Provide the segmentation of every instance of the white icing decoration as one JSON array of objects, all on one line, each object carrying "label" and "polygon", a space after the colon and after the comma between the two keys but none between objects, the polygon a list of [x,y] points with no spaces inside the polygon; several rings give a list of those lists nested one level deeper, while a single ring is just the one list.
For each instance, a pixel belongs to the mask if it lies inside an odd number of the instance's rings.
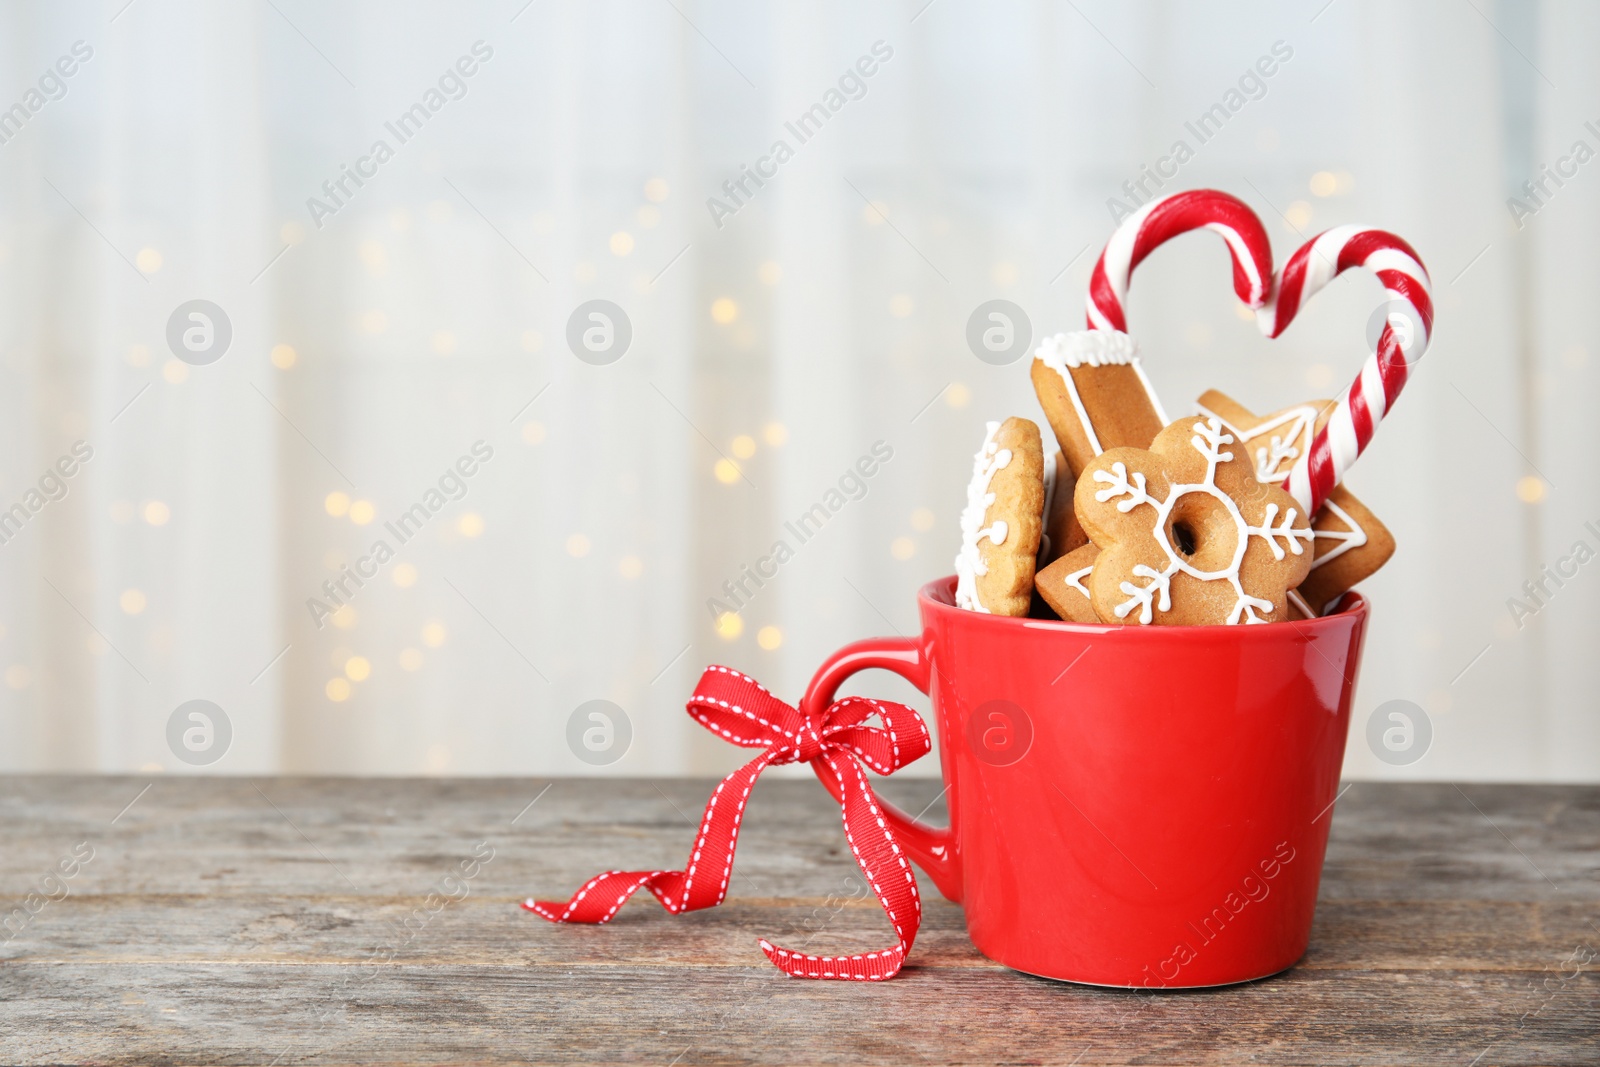
[{"label": "white icing decoration", "polygon": [[[1114,462],[1110,471],[1095,471],[1094,481],[1108,486],[1095,492],[1095,499],[1102,504],[1118,498],[1116,508],[1124,514],[1146,503],[1156,512],[1152,534],[1169,561],[1162,572],[1141,563],[1132,569],[1132,577],[1150,579],[1144,586],[1125,580],[1118,587],[1129,599],[1113,608],[1117,618],[1125,619],[1138,608],[1138,623],[1151,624],[1154,612],[1171,610],[1170,580],[1180,572],[1202,581],[1228,580],[1237,597],[1227,624],[1265,622],[1257,612],[1273,613],[1274,603],[1247,593],[1240,582],[1240,567],[1252,536],[1259,537],[1269,546],[1276,560],[1284,559],[1287,551],[1299,556],[1304,550],[1300,541],[1313,542],[1312,530],[1295,527],[1296,508],[1289,508],[1280,524],[1273,526],[1279,507],[1268,504],[1260,526],[1251,526],[1242,515],[1236,502],[1214,485],[1217,465],[1234,460],[1234,453],[1222,449],[1236,440],[1222,431],[1221,420],[1213,417],[1195,422],[1191,445],[1206,459],[1207,468],[1203,483],[1170,485],[1166,498],[1158,501],[1148,493],[1145,475],[1136,471],[1130,476],[1123,462]],[[1207,495],[1218,501],[1234,523],[1236,533],[1234,554],[1226,568],[1203,572],[1182,558],[1167,537],[1166,524],[1173,507],[1184,496],[1196,493]]]},{"label": "white icing decoration", "polygon": [[1330,530],[1314,530],[1314,537],[1337,542],[1335,547],[1313,562],[1312,569],[1320,567],[1343,554],[1367,544],[1368,538],[1363,529],[1347,512],[1330,499],[1324,502],[1324,507],[1347,525],[1349,529],[1344,531]]},{"label": "white icing decoration", "polygon": [[[1261,482],[1280,483],[1284,480],[1301,452],[1301,446],[1310,439],[1310,434],[1320,413],[1317,408],[1307,405],[1286,410],[1274,418],[1247,430],[1240,429],[1197,402],[1197,414],[1217,421],[1243,444],[1263,434],[1271,434],[1267,446],[1256,448],[1256,479]],[[1343,554],[1366,544],[1369,540],[1364,530],[1347,512],[1329,499],[1323,505],[1350,528],[1344,531],[1314,529],[1314,538],[1337,542],[1336,546],[1313,562],[1312,569],[1320,567]],[[1289,430],[1280,434],[1270,433],[1286,424]]]},{"label": "white icing decoration", "polygon": [[1298,533],[1291,527],[1297,511],[1292,508],[1288,509],[1284,520],[1277,528],[1271,525],[1278,511],[1278,504],[1267,504],[1261,527],[1246,527],[1247,533],[1261,536],[1267,543],[1276,561],[1284,560],[1286,553],[1284,547],[1280,547],[1275,538],[1284,538],[1285,544],[1297,555],[1301,554],[1297,541]]},{"label": "white icing decoration", "polygon": [[1066,575],[1064,581],[1067,586],[1078,591],[1088,600],[1091,596],[1090,592],[1083,583],[1084,579],[1092,573],[1093,564]]},{"label": "white icing decoration", "polygon": [[[1320,413],[1317,408],[1307,405],[1292,408],[1248,430],[1241,429],[1202,405],[1196,404],[1197,413],[1204,417],[1216,420],[1243,445],[1264,434],[1271,434],[1267,445],[1255,448],[1255,473],[1258,481],[1280,483],[1287,477],[1294,461],[1300,456],[1304,442],[1308,442],[1310,433]],[[1288,430],[1280,433],[1271,433],[1286,425]]]},{"label": "white icing decoration", "polygon": [[1041,516],[1039,548],[1036,561],[1041,567],[1049,559],[1051,544],[1047,529],[1056,489],[1057,476],[1056,453],[1047,451],[1044,456],[1044,502]]},{"label": "white icing decoration", "polygon": [[1136,356],[1131,360],[1131,364],[1143,387],[1162,426],[1167,425],[1170,421],[1158,397],[1139,360]]},{"label": "white icing decoration", "polygon": [[1177,568],[1169,566],[1166,570],[1159,572],[1142,563],[1132,568],[1133,577],[1146,577],[1152,580],[1147,586],[1139,587],[1129,582],[1120,583],[1119,590],[1130,595],[1130,600],[1116,607],[1115,612],[1119,618],[1125,618],[1135,606],[1140,608],[1140,624],[1149,624],[1152,620],[1152,602],[1158,593],[1160,599],[1154,603],[1163,612],[1171,610],[1170,581]]},{"label": "white icing decoration", "polygon": [[1287,592],[1287,598],[1292,606],[1297,608],[1308,618],[1315,618],[1319,615],[1311,609],[1309,605],[1299,593],[1293,589]]},{"label": "white icing decoration", "polygon": [[958,579],[955,596],[958,607],[983,613],[990,613],[978,596],[976,578],[988,573],[978,546],[986,536],[996,545],[1003,544],[1008,534],[1008,524],[999,519],[987,527],[983,525],[989,508],[997,496],[988,490],[994,475],[1009,464],[1013,453],[1008,449],[1001,449],[995,439],[1001,423],[991,421],[986,424],[986,435],[983,444],[975,455],[972,475],[967,492],[967,503],[961,515],[962,545],[955,564]]},{"label": "white icing decoration", "polygon": [[1035,358],[1057,372],[1064,384],[1092,451],[1096,456],[1104,452],[1070,372],[1072,368],[1120,365],[1132,366],[1163,426],[1168,422],[1165,412],[1138,359],[1137,344],[1129,334],[1111,330],[1094,330],[1058,334],[1045,338],[1035,353]]}]

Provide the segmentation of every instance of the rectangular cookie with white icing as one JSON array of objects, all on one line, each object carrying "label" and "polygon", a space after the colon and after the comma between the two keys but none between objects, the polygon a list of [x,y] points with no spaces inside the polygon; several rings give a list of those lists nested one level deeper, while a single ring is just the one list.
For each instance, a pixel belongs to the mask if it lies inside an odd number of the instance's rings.
[{"label": "rectangular cookie with white icing", "polygon": [[1147,448],[1168,420],[1140,364],[1134,339],[1119,331],[1099,330],[1058,334],[1045,338],[1034,354],[1030,372],[1035,391],[1074,479],[1095,457],[1114,447]]}]

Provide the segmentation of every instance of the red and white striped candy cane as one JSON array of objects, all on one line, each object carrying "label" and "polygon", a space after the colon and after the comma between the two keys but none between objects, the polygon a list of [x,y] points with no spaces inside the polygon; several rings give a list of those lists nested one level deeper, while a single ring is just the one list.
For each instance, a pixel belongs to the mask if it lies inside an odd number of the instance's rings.
[{"label": "red and white striped candy cane", "polygon": [[1126,219],[1114,232],[1091,276],[1087,313],[1089,329],[1127,330],[1124,303],[1133,269],[1155,248],[1176,236],[1204,226],[1224,236],[1233,259],[1235,292],[1255,313],[1265,335],[1275,338],[1285,330],[1308,298],[1345,270],[1359,265],[1375,273],[1412,328],[1396,332],[1390,318],[1360,374],[1338,400],[1328,421],[1282,485],[1313,515],[1363,451],[1429,343],[1432,327],[1431,279],[1416,253],[1404,240],[1388,232],[1360,226],[1335,227],[1304,244],[1274,278],[1270,245],[1257,215],[1239,199],[1217,190],[1195,190],[1152,200]]},{"label": "red and white striped candy cane", "polygon": [[1272,254],[1268,237],[1255,211],[1232,195],[1215,190],[1191,190],[1150,201],[1124,220],[1109,240],[1092,273],[1087,303],[1087,328],[1126,332],[1125,302],[1132,272],[1146,256],[1170,239],[1200,228],[1211,230],[1224,237],[1233,260],[1234,287],[1239,299],[1253,309],[1261,309],[1270,295],[1273,275]]},{"label": "red and white striped candy cane", "polygon": [[[1369,443],[1381,418],[1391,409],[1414,365],[1420,360],[1430,341],[1433,318],[1430,277],[1410,244],[1390,232],[1359,226],[1340,226],[1316,236],[1292,255],[1276,280],[1270,300],[1256,315],[1263,333],[1276,339],[1287,327],[1308,299],[1346,269],[1360,266],[1372,271],[1383,285],[1391,302],[1402,306],[1390,311],[1376,347],[1357,377],[1336,402],[1331,416],[1290,472],[1283,486],[1313,515]],[[1411,325],[1397,332],[1392,321],[1397,314]]]}]

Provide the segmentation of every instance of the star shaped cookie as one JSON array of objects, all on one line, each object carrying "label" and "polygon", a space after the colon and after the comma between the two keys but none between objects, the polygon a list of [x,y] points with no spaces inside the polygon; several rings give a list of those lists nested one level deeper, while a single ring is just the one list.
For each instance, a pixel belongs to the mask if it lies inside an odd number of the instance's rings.
[{"label": "star shaped cookie", "polygon": [[[1343,485],[1335,487],[1312,522],[1314,550],[1311,572],[1296,591],[1314,613],[1324,613],[1342,594],[1384,566],[1397,546],[1388,528]],[[1279,485],[1326,421],[1333,402],[1312,400],[1265,416],[1257,415],[1219,391],[1206,391],[1195,404],[1199,415],[1217,418],[1245,449],[1260,481]]]}]

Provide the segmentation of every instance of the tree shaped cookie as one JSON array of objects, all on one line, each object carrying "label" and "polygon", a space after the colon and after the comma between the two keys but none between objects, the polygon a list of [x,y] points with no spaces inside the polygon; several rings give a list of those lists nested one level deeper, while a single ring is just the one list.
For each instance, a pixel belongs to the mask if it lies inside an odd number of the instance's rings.
[{"label": "tree shaped cookie", "polygon": [[[1314,553],[1311,572],[1297,591],[1313,612],[1322,613],[1340,595],[1384,566],[1396,548],[1392,534],[1365,505],[1341,485],[1332,490],[1322,508],[1313,519]],[[1309,447],[1313,434],[1322,428],[1333,405],[1328,401],[1312,401],[1260,417],[1219,391],[1209,390],[1195,404],[1200,415],[1217,418],[1247,451],[1260,481],[1280,485],[1297,458]]]},{"label": "tree shaped cookie", "polygon": [[1294,498],[1277,486],[1258,481],[1244,451],[1216,418],[1187,417],[1170,424],[1157,435],[1149,450],[1123,448],[1106,451],[1082,471],[1075,492],[1076,512],[1091,540],[1100,548],[1087,584],[1095,611],[1102,620],[1141,624],[1207,625],[1274,622],[1289,618],[1287,593],[1303,581],[1312,564],[1312,530]]},{"label": "tree shaped cookie", "polygon": [[1044,509],[1044,459],[1039,428],[1029,420],[1013,417],[1003,423],[989,422],[984,443],[974,457],[974,467],[961,520],[962,545],[955,563],[958,580],[955,595],[958,608],[1000,615],[1025,616],[1029,612]]}]

